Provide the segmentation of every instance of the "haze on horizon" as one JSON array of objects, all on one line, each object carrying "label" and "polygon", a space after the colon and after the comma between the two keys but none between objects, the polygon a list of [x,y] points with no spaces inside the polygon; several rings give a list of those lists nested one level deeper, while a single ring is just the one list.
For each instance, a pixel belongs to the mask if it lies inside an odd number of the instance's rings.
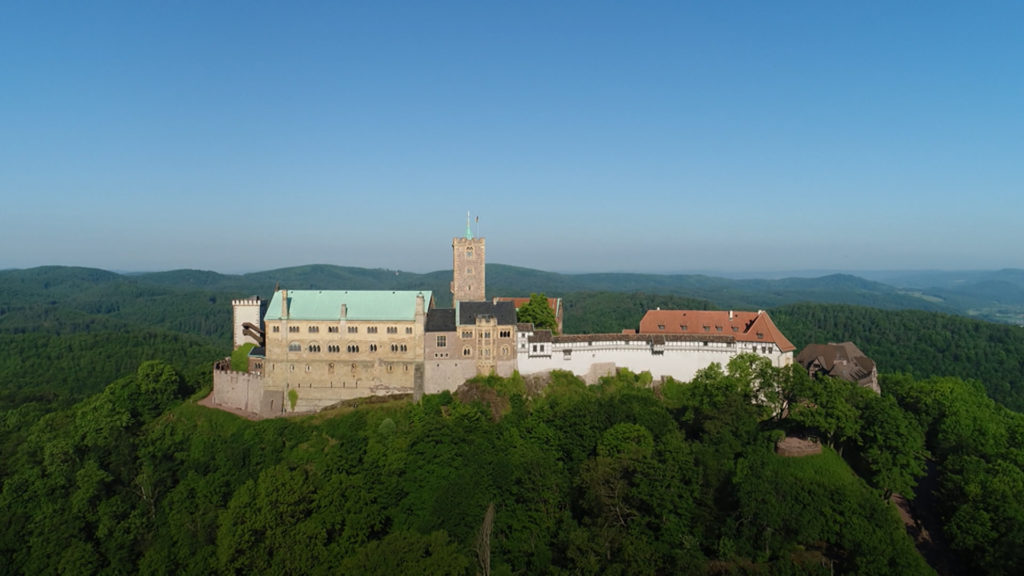
[{"label": "haze on horizon", "polygon": [[6,4],[1,7],[0,176],[4,222],[0,229],[0,269],[56,264],[139,271],[191,268],[233,273],[316,263],[425,272],[451,268],[450,238],[464,233],[466,210],[472,211],[475,232],[488,238],[488,261],[558,272],[743,272],[1024,268],[1021,186],[1024,181],[1024,76],[1018,73],[1024,50],[1017,28],[1024,13],[1021,3],[892,3],[742,2],[528,3],[325,3],[299,8],[271,3],[200,3]]}]

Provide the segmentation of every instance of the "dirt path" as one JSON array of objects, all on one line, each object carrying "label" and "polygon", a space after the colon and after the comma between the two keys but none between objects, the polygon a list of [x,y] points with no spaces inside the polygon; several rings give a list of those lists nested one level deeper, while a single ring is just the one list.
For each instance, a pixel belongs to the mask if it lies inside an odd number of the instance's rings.
[{"label": "dirt path", "polygon": [[912,537],[919,552],[930,566],[941,576],[954,576],[966,574],[955,554],[950,551],[939,530],[941,523],[936,507],[935,490],[937,486],[934,463],[927,462],[927,475],[921,479],[916,491],[917,495],[913,503],[907,501],[902,495],[894,494],[892,500],[897,507],[908,534]]}]

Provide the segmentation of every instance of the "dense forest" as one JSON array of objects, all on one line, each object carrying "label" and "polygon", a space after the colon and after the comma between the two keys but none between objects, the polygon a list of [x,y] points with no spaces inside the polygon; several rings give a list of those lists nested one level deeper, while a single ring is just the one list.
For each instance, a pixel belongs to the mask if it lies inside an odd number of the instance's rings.
[{"label": "dense forest", "polygon": [[[546,387],[530,386],[520,378],[474,380],[455,394],[428,396],[419,403],[392,402],[300,418],[253,422],[195,405],[196,387],[165,363],[149,362],[81,403],[25,425],[28,432],[12,447],[7,427],[0,508],[8,519],[0,544],[7,573],[166,573],[557,574],[797,573],[930,574],[887,497],[895,490],[910,495],[924,467],[926,432],[935,427],[959,428],[952,418],[984,418],[993,430],[1004,420],[1003,436],[992,437],[992,467],[1018,465],[1004,444],[1017,415],[998,409],[977,390],[957,381],[948,383],[966,398],[980,398],[970,415],[950,410],[935,388],[904,378],[901,396],[881,397],[843,382],[810,380],[802,370],[772,368],[757,358],[740,356],[724,370],[714,365],[688,384],[670,382],[654,387],[648,378],[624,372],[589,388],[569,374],[555,374]],[[1004,513],[987,538],[956,540],[970,562],[989,571],[1016,565],[1015,548],[1000,541],[1017,520]],[[823,454],[801,458],[777,457],[772,447],[787,429],[814,433],[826,443]],[[939,434],[936,440],[948,462],[968,439]],[[929,419],[919,420],[893,400],[928,404]],[[983,501],[965,513],[993,513]]]},{"label": "dense forest", "polygon": [[799,349],[814,342],[854,341],[877,364],[880,372],[903,372],[919,377],[952,376],[981,382],[989,396],[1013,410],[1024,411],[1024,328],[993,323],[955,316],[910,310],[886,311],[870,308],[843,305],[802,304],[782,307],[770,310],[775,323]]},{"label": "dense forest", "polygon": [[[171,273],[138,278],[85,269],[50,268],[0,273],[0,448],[0,511],[7,521],[0,532],[0,573],[420,573],[425,574],[930,573],[892,505],[904,495],[920,523],[908,531],[931,536],[918,546],[942,573],[1017,574],[1024,568],[1024,420],[1024,391],[1024,329],[950,315],[833,304],[792,304],[770,308],[773,319],[798,348],[812,342],[852,340],[879,364],[882,397],[834,380],[811,380],[798,371],[768,368],[749,359],[703,371],[692,383],[652,383],[647,375],[622,374],[589,388],[568,374],[556,374],[547,385],[517,378],[477,380],[454,394],[349,407],[311,417],[253,422],[196,405],[210,388],[210,363],[230,352],[230,298],[248,295],[245,277]],[[648,308],[729,308],[731,301],[666,293],[562,292],[568,332],[607,332],[635,326]],[[821,439],[823,454],[801,458],[777,457],[774,443],[786,434]],[[314,281],[323,267],[295,269]],[[381,270],[374,283],[396,274]]]}]

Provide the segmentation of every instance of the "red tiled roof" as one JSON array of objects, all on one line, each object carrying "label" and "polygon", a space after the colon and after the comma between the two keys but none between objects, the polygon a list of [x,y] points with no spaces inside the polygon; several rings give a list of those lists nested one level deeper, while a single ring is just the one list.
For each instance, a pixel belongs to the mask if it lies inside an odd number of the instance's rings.
[{"label": "red tiled roof", "polygon": [[796,349],[779,330],[766,312],[686,310],[648,310],[640,323],[639,333],[644,334],[731,335],[739,342],[772,342],[784,352],[790,352]]}]

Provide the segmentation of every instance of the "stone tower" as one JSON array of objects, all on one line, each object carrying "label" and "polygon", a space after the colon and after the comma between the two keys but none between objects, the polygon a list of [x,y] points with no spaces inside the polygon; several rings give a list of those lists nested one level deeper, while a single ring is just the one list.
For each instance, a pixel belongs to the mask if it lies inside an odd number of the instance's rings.
[{"label": "stone tower", "polygon": [[451,290],[454,302],[476,302],[485,301],[485,238],[473,238],[468,213],[465,237],[453,238],[452,246],[453,252],[453,279],[451,285]]},{"label": "stone tower", "polygon": [[262,331],[262,303],[259,297],[253,295],[252,297],[232,300],[233,318],[233,348],[237,348],[246,343],[252,343],[257,346],[263,346],[260,335]]}]

